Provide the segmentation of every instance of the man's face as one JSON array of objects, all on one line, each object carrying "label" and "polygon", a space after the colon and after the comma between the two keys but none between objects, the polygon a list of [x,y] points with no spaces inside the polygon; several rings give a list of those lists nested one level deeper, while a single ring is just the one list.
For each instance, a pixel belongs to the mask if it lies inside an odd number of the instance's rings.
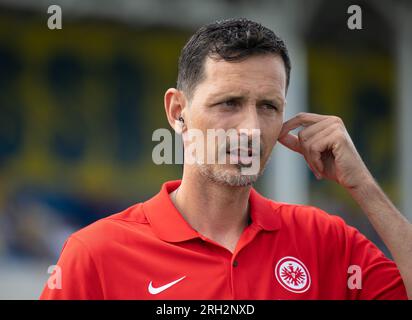
[{"label": "man's face", "polygon": [[[244,175],[241,169],[246,166],[237,150],[230,152],[229,139],[225,151],[227,159],[226,164],[213,163],[195,164],[196,169],[200,170],[201,174],[216,182],[234,186],[244,186],[249,185],[257,180],[258,176],[262,173],[276,142],[282,126],[285,103],[286,79],[285,67],[282,58],[278,55],[266,54],[252,56],[240,61],[230,62],[208,58],[206,58],[204,68],[205,77],[196,87],[192,97],[190,105],[185,112],[185,123],[188,129],[198,129],[202,131],[204,137],[206,137],[208,129],[236,130],[238,136],[243,135],[247,129],[250,149],[253,129],[260,129],[260,155],[255,155],[255,160],[259,165],[259,169],[256,174]],[[212,152],[217,153],[221,151],[216,144],[215,149],[209,148],[205,149],[205,160],[207,153]],[[235,157],[241,164],[230,164],[230,159]]]}]

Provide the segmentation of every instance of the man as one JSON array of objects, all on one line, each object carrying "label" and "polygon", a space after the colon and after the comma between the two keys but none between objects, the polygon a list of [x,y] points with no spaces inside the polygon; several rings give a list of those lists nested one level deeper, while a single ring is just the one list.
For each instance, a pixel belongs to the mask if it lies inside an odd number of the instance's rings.
[{"label": "man", "polygon": [[[206,25],[198,30],[183,48],[179,61],[177,88],[167,89],[164,102],[168,121],[174,129],[182,133],[186,150],[189,142],[188,133],[195,129],[205,133],[209,129],[259,130],[259,154],[248,145],[253,135],[247,137],[247,155],[241,154],[242,147],[225,150],[228,158],[238,160],[235,164],[229,163],[185,162],[182,180],[165,183],[159,194],[120,213],[98,221],[72,235],[67,241],[57,264],[61,271],[61,287],[45,286],[41,299],[407,299],[412,297],[412,226],[385,196],[360,158],[341,120],[337,117],[303,113],[283,123],[291,63],[285,45],[274,33],[261,25],[245,19],[232,19]],[[355,229],[345,224],[343,220],[314,207],[274,202],[259,195],[251,186],[262,173],[276,141],[303,155],[317,178],[334,180],[347,190],[363,210],[393,255],[395,263],[385,257],[374,245]],[[242,173],[256,157],[260,162],[259,172],[247,175]],[[289,132],[297,127],[303,127],[297,137]]]}]

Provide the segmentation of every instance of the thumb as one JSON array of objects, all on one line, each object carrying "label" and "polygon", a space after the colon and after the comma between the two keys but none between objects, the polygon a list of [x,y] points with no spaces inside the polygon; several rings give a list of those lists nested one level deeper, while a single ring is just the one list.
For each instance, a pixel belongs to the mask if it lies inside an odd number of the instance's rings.
[{"label": "thumb", "polygon": [[298,137],[292,134],[288,133],[288,134],[279,137],[278,140],[281,144],[290,149],[296,152],[301,153],[301,146]]}]

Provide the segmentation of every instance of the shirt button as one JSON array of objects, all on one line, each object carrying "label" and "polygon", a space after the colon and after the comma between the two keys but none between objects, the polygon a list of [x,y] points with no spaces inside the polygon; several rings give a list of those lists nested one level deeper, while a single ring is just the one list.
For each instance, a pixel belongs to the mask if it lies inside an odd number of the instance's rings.
[{"label": "shirt button", "polygon": [[233,263],[233,267],[237,267],[238,266],[238,262],[236,259]]}]

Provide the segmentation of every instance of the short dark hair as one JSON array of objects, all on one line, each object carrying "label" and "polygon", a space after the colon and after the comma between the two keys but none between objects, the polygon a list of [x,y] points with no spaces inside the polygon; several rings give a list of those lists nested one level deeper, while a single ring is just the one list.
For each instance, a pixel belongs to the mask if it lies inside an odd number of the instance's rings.
[{"label": "short dark hair", "polygon": [[260,54],[279,54],[282,58],[285,66],[286,76],[286,88],[288,88],[291,68],[291,63],[285,43],[271,30],[256,22],[244,18],[240,18],[213,22],[202,27],[196,31],[182,49],[179,59],[178,66],[178,70],[177,89],[184,91],[190,100],[196,86],[204,78],[204,64],[206,57],[214,57],[228,61],[234,61],[241,60],[253,55]]}]

